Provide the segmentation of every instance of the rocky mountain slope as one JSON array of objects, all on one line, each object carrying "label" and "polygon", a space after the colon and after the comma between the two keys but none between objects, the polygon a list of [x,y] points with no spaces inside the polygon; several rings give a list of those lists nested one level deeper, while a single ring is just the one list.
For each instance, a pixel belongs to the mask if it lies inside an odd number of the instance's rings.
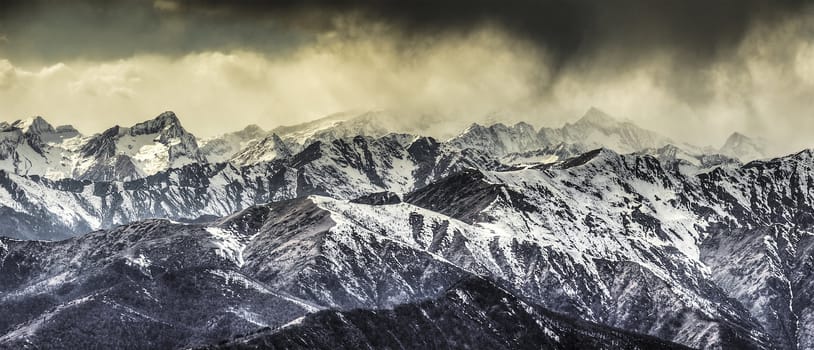
[{"label": "rocky mountain slope", "polygon": [[97,229],[148,218],[195,219],[202,216],[223,216],[251,205],[318,194],[344,199],[351,199],[366,194],[383,191],[407,192],[437,178],[467,168],[494,169],[509,168],[479,152],[468,150],[461,151],[447,147],[431,139],[420,138],[408,144],[404,136],[394,134],[380,138],[360,137],[334,140],[330,143],[316,142],[297,153],[284,158],[249,166],[238,167],[230,163],[211,164],[196,163],[128,182],[96,182],[65,179],[57,181],[35,176],[26,177],[0,171],[0,204],[6,212],[0,234],[18,238],[59,239]]},{"label": "rocky mountain slope", "polygon": [[[367,344],[358,336],[378,330],[361,325],[425,322],[382,309],[423,310],[458,317],[456,323],[432,318],[440,329],[496,330],[482,341],[511,348],[516,328],[501,321],[510,310],[532,339],[548,342],[581,334],[587,347],[599,340],[639,346],[643,334],[697,349],[805,349],[814,347],[813,273],[814,249],[814,150],[745,164],[728,157],[663,143],[662,138],[592,111],[583,120],[555,131],[536,131],[528,124],[473,126],[449,141],[370,129],[367,135],[347,136],[343,116],[269,133],[252,127],[219,144],[198,144],[172,114],[86,139],[66,127],[54,128],[40,120],[3,125],[10,140],[7,159],[21,159],[20,150],[39,145],[42,154],[61,149],[87,150],[95,171],[70,180],[20,174],[17,167],[0,170],[0,237],[0,258],[0,307],[9,316],[0,321],[0,348],[66,348],[87,347],[168,348],[202,346],[268,327],[235,347],[272,341],[293,342],[304,332],[321,337],[320,345]],[[623,147],[642,148],[627,154],[570,142],[563,134],[589,140],[600,133]],[[457,281],[475,276],[492,281],[496,286],[462,290]],[[120,176],[123,169],[153,174],[126,181],[94,181]],[[379,341],[422,340],[408,329]],[[317,310],[327,310],[302,320],[303,326],[280,327]],[[226,156],[246,138],[253,138],[236,156]],[[213,154],[231,161],[212,163],[203,158]],[[473,342],[472,334],[462,333],[459,342]],[[320,131],[326,123],[338,129],[327,133]],[[333,322],[353,314],[354,322]],[[459,291],[471,297],[464,306]],[[490,298],[507,292],[506,300]]]},{"label": "rocky mountain slope", "polygon": [[567,318],[523,301],[505,290],[484,279],[468,277],[453,285],[436,299],[400,305],[391,310],[322,311],[296,320],[278,329],[257,332],[228,343],[207,347],[207,349],[345,349],[373,348],[449,349],[464,348],[514,349],[684,349],[685,347],[654,338],[629,333]]},{"label": "rocky mountain slope", "polygon": [[166,220],[152,220],[132,224],[107,231],[99,231],[61,242],[19,241],[3,240],[0,244],[1,279],[0,303],[7,312],[0,322],[0,349],[34,348],[75,349],[79,347],[144,349],[173,348],[215,341],[230,336],[237,330],[249,331],[258,327],[280,325],[316,308],[307,303],[269,289],[240,272],[243,259],[238,248],[245,237],[224,231],[216,225],[209,227],[175,224]]},{"label": "rocky mountain slope", "polygon": [[[41,310],[9,321],[3,332],[11,344],[44,341],[38,330],[58,313],[76,309],[73,302],[118,285],[121,277],[88,277],[108,272],[118,276],[130,258],[139,270],[172,271],[192,264],[187,277],[201,273],[201,266],[241,274],[230,278],[249,288],[268,291],[319,309],[388,308],[437,295],[468,273],[488,277],[533,303],[573,317],[690,346],[705,348],[772,348],[801,349],[811,347],[811,278],[812,170],[814,155],[811,150],[766,162],[720,166],[704,170],[677,159],[668,165],[649,155],[620,155],[608,150],[593,151],[556,164],[516,169],[455,171],[403,195],[369,195],[354,201],[338,199],[400,185],[392,174],[379,178],[379,184],[356,190],[358,183],[343,188],[331,179],[312,178],[319,168],[332,174],[364,176],[370,184],[382,171],[364,172],[365,158],[327,157],[322,153],[347,148],[349,143],[314,146],[309,162],[299,168],[296,199],[252,207],[220,220],[199,218],[200,224],[147,221],[54,243],[3,240],[2,272],[7,280],[5,310],[30,310],[31,300],[41,300]],[[225,335],[244,333],[252,326],[225,326],[217,330],[171,336],[192,345],[209,332]],[[237,317],[254,324],[282,324],[305,313],[292,311],[292,319],[253,318],[265,308],[262,304]],[[127,301],[139,306],[158,291],[148,289],[148,293],[128,297]],[[322,164],[308,171],[308,163],[346,161],[346,167]],[[375,152],[393,164],[399,153]],[[164,319],[128,304],[130,308],[158,320]],[[375,149],[388,151],[386,140],[379,140]],[[429,140],[423,140],[420,149],[436,149]],[[231,288],[228,281],[205,288]],[[334,196],[304,196],[321,190]],[[94,288],[73,286],[92,280]],[[156,298],[168,314],[173,307]],[[359,147],[372,145],[357,137]],[[156,283],[152,274],[143,283]],[[445,168],[437,161],[432,170]],[[226,303],[219,296],[211,303]],[[221,257],[214,264],[208,257]]]},{"label": "rocky mountain slope", "polygon": [[[0,209],[8,214],[2,218],[6,236],[39,239],[57,239],[136,220],[158,217],[188,220],[207,215],[222,216],[251,205],[312,194],[319,194],[348,199],[378,191],[408,192],[446,175],[467,168],[495,170],[546,164],[581,154],[589,150],[586,145],[565,143],[549,144],[528,123],[508,127],[498,124],[488,127],[475,126],[447,142],[405,134],[385,133],[382,125],[366,123],[379,117],[370,113],[348,119],[348,115],[338,115],[297,126],[278,128],[269,133],[255,127],[207,141],[199,148],[195,138],[184,129],[174,114],[164,113],[153,120],[128,128],[114,127],[103,133],[86,138],[65,132],[62,137],[29,137],[36,140],[45,139],[52,143],[41,146],[48,155],[62,153],[63,171],[73,174],[73,178],[54,179],[54,168],[45,163],[32,173],[20,174],[19,167],[0,171]],[[592,109],[577,125],[596,125],[582,130],[584,134],[601,126],[612,126],[601,131],[609,133],[635,127],[617,122]],[[706,168],[723,162],[711,156],[693,155],[681,150],[684,160],[696,158],[695,165]],[[40,119],[42,126],[31,132],[53,129]],[[651,138],[650,132],[635,129],[647,139]],[[378,136],[347,136],[354,132]],[[210,157],[215,160],[230,160],[222,163],[208,161]]]}]

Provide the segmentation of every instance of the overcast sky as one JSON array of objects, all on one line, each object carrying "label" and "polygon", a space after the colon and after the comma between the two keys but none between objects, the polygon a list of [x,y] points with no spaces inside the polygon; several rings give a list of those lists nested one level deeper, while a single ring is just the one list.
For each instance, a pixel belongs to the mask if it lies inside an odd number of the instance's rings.
[{"label": "overcast sky", "polygon": [[537,126],[557,126],[576,119],[591,105],[679,140],[719,146],[732,131],[768,138],[783,152],[814,145],[814,9],[808,1],[586,0],[454,0],[450,1],[340,0],[280,1],[146,0],[118,1],[0,0],[0,120],[13,120],[40,114],[56,124],[72,124],[87,134],[116,124],[129,125],[168,110],[176,111],[188,129],[204,137],[255,123],[266,128],[305,121],[345,110],[391,110],[441,121],[452,127],[482,120],[527,121]]}]

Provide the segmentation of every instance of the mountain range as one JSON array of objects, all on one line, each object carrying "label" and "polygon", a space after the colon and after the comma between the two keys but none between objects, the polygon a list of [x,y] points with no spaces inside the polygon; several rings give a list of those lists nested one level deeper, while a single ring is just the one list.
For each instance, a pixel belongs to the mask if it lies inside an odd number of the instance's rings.
[{"label": "mountain range", "polygon": [[[371,112],[359,114],[341,113],[298,125],[278,127],[268,132],[253,124],[242,130],[215,137],[200,139],[187,131],[173,112],[164,112],[155,118],[129,127],[114,126],[98,134],[85,136],[69,125],[54,127],[41,117],[0,124],[0,170],[24,176],[36,175],[55,180],[67,178],[80,180],[124,182],[142,178],[193,163],[228,163],[238,166],[251,165],[288,157],[301,151],[315,141],[327,142],[359,136],[382,137],[394,132],[388,126],[396,116],[383,112]],[[764,140],[751,138],[734,132],[720,149],[704,148],[674,141],[651,131],[640,128],[631,122],[618,120],[592,107],[581,119],[558,128],[536,128],[524,122],[508,126],[499,123],[487,126],[474,124],[445,143],[459,149],[473,149],[498,157],[508,157],[509,161],[552,161],[602,146],[623,154],[672,145],[694,155],[721,154],[744,162],[767,157]],[[405,141],[418,136],[404,135]]]},{"label": "mountain range", "polygon": [[[42,118],[2,125],[5,142],[0,153],[0,209],[6,213],[0,220],[7,236],[31,239],[60,239],[102,228],[148,218],[194,219],[208,215],[223,216],[251,205],[312,194],[328,195],[343,199],[380,191],[406,192],[462,169],[497,170],[554,163],[600,147],[622,153],[635,152],[652,155],[669,162],[678,159],[701,168],[736,162],[735,158],[689,145],[675,146],[669,139],[626,122],[621,122],[592,107],[579,121],[558,129],[544,128],[537,130],[528,124],[482,126],[475,124],[449,140],[441,141],[428,137],[388,132],[385,125],[390,120],[383,113],[339,114],[296,126],[280,127],[268,132],[254,126],[218,137],[200,140],[185,130],[174,113],[166,112],[153,119],[128,128],[115,126],[100,134],[84,137],[69,126],[53,127]],[[722,153],[755,155],[760,142],[736,133],[725,146]]]},{"label": "mountain range", "polygon": [[215,138],[198,140],[169,111],[147,122],[86,137],[70,127],[53,127],[41,118],[2,125],[0,185],[0,299],[5,316],[0,322],[0,348],[393,348],[610,348],[814,349],[814,234],[814,150],[766,160],[764,143],[736,133],[718,150],[678,143],[592,108],[579,120],[559,128],[535,128],[528,123],[473,125],[449,140],[389,131],[380,113],[340,114],[305,124],[266,131],[254,126]]}]

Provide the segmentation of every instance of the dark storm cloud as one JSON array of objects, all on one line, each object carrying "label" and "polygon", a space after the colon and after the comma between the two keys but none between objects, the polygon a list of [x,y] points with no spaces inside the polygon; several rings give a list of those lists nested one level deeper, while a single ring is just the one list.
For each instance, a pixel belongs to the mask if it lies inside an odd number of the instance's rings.
[{"label": "dark storm cloud", "polygon": [[27,53],[43,56],[125,56],[140,52],[173,53],[212,49],[230,49],[241,46],[265,51],[281,49],[309,38],[309,34],[332,29],[334,17],[354,12],[362,22],[380,22],[392,26],[407,38],[414,35],[423,38],[449,32],[473,30],[484,24],[494,24],[545,49],[554,59],[554,64],[566,62],[588,63],[606,51],[617,64],[656,50],[667,50],[677,55],[687,64],[705,64],[726,54],[739,43],[751,27],[760,24],[772,24],[798,12],[809,2],[798,0],[724,0],[710,1],[688,0],[611,0],[449,0],[445,1],[349,0],[260,1],[256,0],[219,1],[203,0],[113,1],[90,0],[78,1],[35,0],[31,1],[3,1],[0,10],[0,29],[10,40],[6,47],[21,55]]},{"label": "dark storm cloud", "polygon": [[[270,1],[248,0],[223,1],[201,0],[66,1],[58,0],[30,0],[26,1],[1,1],[0,14],[0,55],[17,62],[50,62],[75,59],[116,59],[141,54],[180,56],[193,52],[234,50],[241,49],[281,55],[312,43],[320,34],[337,31],[344,35],[351,27],[356,35],[387,35],[394,43],[405,47],[404,52],[420,52],[424,44],[476,31],[485,26],[494,26],[545,54],[545,74],[554,79],[538,79],[540,93],[545,94],[559,77],[575,71],[602,79],[634,70],[657,54],[668,58],[658,79],[680,99],[695,105],[707,103],[713,93],[707,69],[716,62],[729,59],[751,30],[759,26],[771,27],[803,11],[812,2],[800,0],[723,0],[711,1],[689,0],[502,0],[399,1],[395,0],[284,0]],[[384,34],[371,28],[388,28]]]},{"label": "dark storm cloud", "polygon": [[154,54],[179,56],[194,52],[212,50],[259,49],[265,52],[283,52],[309,39],[314,33],[284,27],[272,18],[212,14],[203,12],[185,13],[176,13],[160,6],[161,2],[143,1],[108,1],[94,0],[72,1],[50,0],[33,0],[29,1],[2,1],[0,8],[0,35],[7,39],[5,43],[0,43],[0,55],[16,61],[30,61],[51,62],[80,59],[110,59],[125,58],[137,54]]},{"label": "dark storm cloud", "polygon": [[611,49],[620,61],[656,50],[666,50],[679,55],[688,64],[703,64],[727,54],[730,50],[738,45],[752,27],[758,25],[771,25],[801,11],[811,1],[795,0],[624,0],[609,1],[597,0],[449,0],[445,1],[417,0],[410,1],[382,0],[228,1],[178,0],[179,7],[191,13],[206,11],[257,18],[267,15],[294,13],[315,13],[323,15],[310,23],[326,24],[325,18],[336,14],[352,12],[360,13],[368,20],[385,22],[402,30],[405,35],[436,35],[445,31],[467,31],[486,23],[498,25],[521,38],[526,39],[544,48],[559,61],[590,59]]}]

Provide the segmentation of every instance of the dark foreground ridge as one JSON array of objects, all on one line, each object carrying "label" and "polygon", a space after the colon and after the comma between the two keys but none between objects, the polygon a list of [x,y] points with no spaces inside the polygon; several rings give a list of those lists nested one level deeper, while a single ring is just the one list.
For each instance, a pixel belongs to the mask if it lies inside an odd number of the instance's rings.
[{"label": "dark foreground ridge", "polygon": [[466,277],[448,289],[436,299],[400,305],[390,310],[362,310],[340,311],[328,310],[309,315],[277,330],[266,329],[234,340],[202,348],[206,350],[271,349],[477,349],[690,349],[683,346],[648,336],[640,335],[569,318],[526,303],[488,280],[477,277]]}]

